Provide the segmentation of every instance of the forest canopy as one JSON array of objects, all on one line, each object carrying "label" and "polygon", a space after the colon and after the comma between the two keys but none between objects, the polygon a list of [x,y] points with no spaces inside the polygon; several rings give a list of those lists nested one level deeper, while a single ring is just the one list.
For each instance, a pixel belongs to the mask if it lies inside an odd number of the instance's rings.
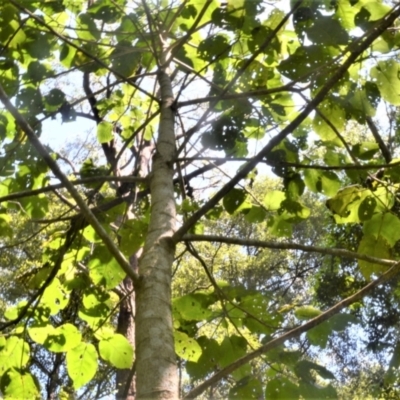
[{"label": "forest canopy", "polygon": [[0,0],[0,395],[6,399],[94,399],[114,397],[118,399],[396,399],[400,397],[400,199],[400,22],[400,4],[387,0],[45,0]]}]

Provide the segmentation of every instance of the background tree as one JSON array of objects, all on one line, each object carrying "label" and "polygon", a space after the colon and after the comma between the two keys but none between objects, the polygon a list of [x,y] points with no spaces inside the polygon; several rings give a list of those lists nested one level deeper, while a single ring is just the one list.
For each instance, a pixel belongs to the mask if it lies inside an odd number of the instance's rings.
[{"label": "background tree", "polygon": [[[399,210],[397,194],[400,176],[396,150],[398,135],[397,107],[400,103],[398,4],[373,0],[265,2],[261,0],[197,1],[62,0],[50,1],[1,1],[0,98],[4,106],[0,115],[1,156],[0,161],[0,228],[2,244],[2,309],[6,310],[0,324],[0,389],[5,398],[66,397],[98,398],[113,391],[118,398],[294,398],[336,398],[338,393],[357,393],[375,372],[381,381],[370,392],[397,396],[399,357],[397,334]],[[41,141],[42,129],[51,118],[76,129],[84,118],[92,122],[94,139],[88,141],[84,159],[76,150],[57,152]],[[343,355],[360,343],[350,335],[352,328],[368,335],[368,347],[381,365],[370,374]],[[267,167],[278,180],[256,179]],[[354,374],[347,382],[338,368],[347,366]],[[322,355],[339,366],[329,371]],[[69,142],[68,134],[58,141]]]}]

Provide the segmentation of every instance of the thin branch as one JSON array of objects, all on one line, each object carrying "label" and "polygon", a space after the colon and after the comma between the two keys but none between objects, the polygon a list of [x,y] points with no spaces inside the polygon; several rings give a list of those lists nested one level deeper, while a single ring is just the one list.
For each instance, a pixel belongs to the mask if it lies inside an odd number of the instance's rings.
[{"label": "thin branch", "polygon": [[[243,98],[256,97],[264,96],[277,93],[291,91],[289,92],[300,93],[307,88],[295,88],[294,85],[298,81],[292,81],[287,84],[279,87],[267,89],[261,89],[247,92],[233,93],[227,93],[221,89],[217,89],[221,91],[221,94],[217,96],[214,95],[185,101],[177,102],[177,108],[209,102],[217,102],[223,100],[239,99]],[[217,85],[210,83],[214,88]],[[204,77],[198,76],[202,79]]]},{"label": "thin branch", "polygon": [[358,259],[386,266],[392,266],[397,264],[397,261],[387,259],[383,259],[353,252],[345,249],[335,248],[329,248],[314,246],[303,245],[295,243],[285,243],[270,241],[266,241],[247,239],[232,238],[228,237],[213,235],[199,235],[187,234],[182,237],[182,241],[202,241],[222,243],[244,246],[284,250],[298,250],[306,252],[314,252],[322,254],[327,254],[339,257],[343,257],[353,259]]},{"label": "thin branch", "polygon": [[[129,182],[142,183],[147,181],[147,178],[136,177],[130,176],[119,177],[111,176],[95,176],[93,177],[85,178],[72,181],[69,181],[71,185],[83,185],[88,183],[103,182],[108,181]],[[51,192],[55,190],[65,188],[65,184],[59,183],[60,184],[49,185],[45,187],[37,189],[31,190],[26,190],[14,193],[1,197],[0,198],[0,203],[4,202],[37,195],[42,193]]]},{"label": "thin branch", "polygon": [[22,130],[27,136],[32,145],[47,164],[54,174],[60,181],[68,191],[79,207],[86,220],[90,223],[108,249],[110,253],[114,257],[125,272],[134,282],[139,283],[139,275],[131,269],[129,262],[118,248],[91,210],[74,186],[60,168],[56,162],[51,156],[47,150],[42,144],[31,127],[24,118],[14,106],[9,99],[2,86],[0,84],[0,99],[8,111],[11,113]]},{"label": "thin branch", "polygon": [[341,301],[326,311],[302,325],[297,327],[278,337],[270,341],[256,350],[238,359],[226,367],[216,373],[197,387],[189,392],[183,399],[193,399],[202,393],[208,388],[222,379],[226,377],[231,373],[252,360],[273,349],[281,345],[290,339],[297,337],[301,334],[306,332],[326,321],[334,315],[350,305],[358,301],[374,290],[378,286],[394,278],[399,272],[399,263],[397,262],[386,272],[378,278],[368,284],[363,288],[354,294]]},{"label": "thin branch", "polygon": [[[281,166],[294,167],[292,168],[304,169],[327,170],[327,171],[334,170],[369,170],[388,169],[396,167],[400,165],[400,161],[397,161],[390,164],[368,164],[358,165],[351,164],[331,166],[312,164],[305,164],[282,161],[275,162],[271,160],[263,160],[264,163],[272,167]],[[243,161],[248,162],[252,160],[252,158],[244,157],[181,157],[176,159],[179,162],[206,161],[215,162],[221,161],[226,162],[234,162]]]},{"label": "thin branch", "polygon": [[374,137],[374,138],[378,145],[384,158],[387,163],[390,163],[392,159],[391,153],[380,135],[376,126],[371,117],[367,116],[366,121],[371,132]]}]

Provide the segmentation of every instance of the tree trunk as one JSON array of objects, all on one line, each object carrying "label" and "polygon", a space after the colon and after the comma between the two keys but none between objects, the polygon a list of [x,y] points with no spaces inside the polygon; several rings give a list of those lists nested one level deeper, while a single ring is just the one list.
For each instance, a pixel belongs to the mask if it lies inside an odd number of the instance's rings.
[{"label": "tree trunk", "polygon": [[[127,275],[123,282],[124,290],[127,295],[121,302],[119,310],[118,323],[117,332],[126,337],[133,348],[135,344],[135,319],[134,315],[135,309],[135,294],[132,281]],[[116,399],[135,400],[136,388],[133,366],[132,365],[131,369],[117,370],[116,377],[116,387],[117,391],[116,395]],[[133,255],[130,259],[130,263],[135,270],[137,270],[137,256]]]},{"label": "tree trunk", "polygon": [[175,154],[174,113],[171,109],[173,98],[170,78],[163,69],[158,76],[161,92],[161,114],[156,149],[153,159],[150,187],[152,201],[149,228],[142,255],[139,261],[139,270],[142,280],[136,289],[136,335],[137,399],[178,399],[178,379],[174,346],[171,303],[171,269],[174,258],[175,248],[171,238],[175,231],[176,211],[173,182],[173,165]]}]

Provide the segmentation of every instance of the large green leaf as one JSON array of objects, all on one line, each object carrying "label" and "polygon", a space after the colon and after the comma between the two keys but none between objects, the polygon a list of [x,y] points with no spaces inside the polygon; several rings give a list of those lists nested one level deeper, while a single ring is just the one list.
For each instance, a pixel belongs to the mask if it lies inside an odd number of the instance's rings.
[{"label": "large green leaf", "polygon": [[188,321],[195,320],[199,321],[206,320],[212,315],[212,311],[208,308],[215,300],[214,296],[206,294],[196,293],[192,293],[173,300],[173,305],[174,313],[178,313],[181,318]]},{"label": "large green leaf", "polygon": [[5,344],[2,348],[0,352],[0,375],[1,375],[10,368],[14,368],[18,369],[26,366],[29,360],[30,356],[30,348],[29,344],[22,339],[15,336],[9,336]]},{"label": "large green leaf", "polygon": [[238,189],[234,188],[224,197],[223,201],[223,205],[226,210],[229,214],[232,214],[239,211],[244,209],[251,208],[251,204],[250,203],[246,201],[247,195],[245,191],[241,189]]},{"label": "large green leaf", "polygon": [[325,348],[328,342],[329,336],[334,332],[338,332],[342,331],[351,323],[358,322],[354,316],[347,314],[336,314],[327,321],[324,322],[311,329],[307,333],[307,337],[312,345],[316,345]]},{"label": "large green leaf", "polygon": [[[327,207],[334,215],[336,222],[340,223],[355,222],[361,222],[359,210],[360,206],[367,197],[372,195],[370,191],[358,185],[352,185],[342,189],[333,197],[326,202]],[[365,220],[365,212],[361,212],[361,218]]]},{"label": "large green leaf", "polygon": [[276,211],[280,208],[281,204],[285,199],[286,197],[285,193],[281,191],[274,190],[268,192],[265,197],[263,203],[267,209],[272,211]]},{"label": "large green leaf", "polygon": [[318,18],[312,23],[311,27],[306,30],[308,38],[315,44],[326,46],[346,45],[349,41],[349,35],[347,31],[343,28],[339,21],[334,19],[330,16],[318,16]]},{"label": "large green leaf", "polygon": [[335,173],[331,171],[325,171],[310,169],[306,169],[304,173],[305,178],[305,182],[309,189],[316,193],[322,193],[328,196],[333,196],[339,189],[341,185],[341,181]]},{"label": "large green leaf", "polygon": [[113,128],[111,123],[105,121],[101,121],[97,126],[97,136],[99,143],[105,143],[109,142],[113,139],[113,135],[112,130]]},{"label": "large green leaf", "polygon": [[202,353],[202,349],[195,339],[189,337],[186,333],[179,331],[174,331],[175,350],[178,356],[185,360],[196,362],[198,361]]},{"label": "large green leaf", "polygon": [[271,379],[267,382],[266,389],[266,398],[273,400],[282,400],[295,399],[299,398],[299,387],[288,379],[284,377],[277,378]]},{"label": "large green leaf", "polygon": [[261,381],[251,376],[247,376],[240,380],[234,387],[230,389],[229,394],[229,399],[238,399],[236,400],[245,399],[260,399],[263,395],[263,389]]},{"label": "large green leaf", "polygon": [[48,307],[52,316],[58,313],[58,312],[66,307],[69,301],[69,290],[62,284],[58,278],[55,278],[49,286],[45,290],[41,299],[42,306]]},{"label": "large green leaf", "polygon": [[[390,259],[390,247],[386,239],[379,235],[377,237],[369,235],[364,235],[359,245],[358,249],[358,253],[367,255],[378,258],[385,259]],[[385,271],[388,267],[378,264],[362,260],[358,260],[360,269],[364,277],[369,280],[373,274],[379,274]]]},{"label": "large green leaf", "polygon": [[1,378],[0,385],[1,391],[5,399],[40,399],[40,392],[39,385],[37,381],[30,373],[24,372],[20,370],[14,369],[9,369]]},{"label": "large green leaf", "polygon": [[89,272],[91,278],[95,284],[99,284],[103,286],[108,289],[113,288],[125,277],[125,273],[115,259],[104,245],[97,245],[94,251],[88,264]]},{"label": "large green leaf", "polygon": [[58,327],[48,334],[46,339],[43,344],[49,350],[53,352],[65,352],[69,350],[74,348],[80,344],[82,338],[81,334],[76,327],[69,323],[67,323]]},{"label": "large green leaf", "polygon": [[378,62],[376,66],[372,68],[370,73],[372,78],[375,79],[383,99],[396,106],[400,105],[400,64],[394,60],[384,60]]},{"label": "large green leaf", "polygon": [[98,359],[97,352],[95,348],[92,344],[88,343],[80,343],[78,346],[68,351],[66,357],[68,374],[72,380],[75,389],[78,389],[91,380],[94,376],[96,372],[98,365]]},{"label": "large green leaf", "polygon": [[364,223],[363,230],[365,235],[377,238],[380,236],[385,239],[388,244],[393,247],[400,238],[400,222],[399,218],[390,212],[387,212],[382,214],[380,213],[375,215],[370,219]]},{"label": "large green leaf", "polygon": [[201,379],[205,377],[210,373],[220,368],[219,362],[221,350],[218,342],[214,339],[209,338],[205,336],[201,336],[196,340],[202,349],[202,352],[198,360],[195,362],[189,360],[186,365],[186,369],[188,373],[192,378],[197,379]]},{"label": "large green leaf", "polygon": [[133,360],[133,350],[131,345],[125,337],[120,334],[115,334],[108,338],[104,339],[99,342],[99,352],[101,357],[117,368],[122,369],[126,369],[131,368]]},{"label": "large green leaf", "polygon": [[303,306],[296,308],[294,313],[297,318],[301,320],[308,320],[318,316],[322,313],[320,310],[312,306]]}]

